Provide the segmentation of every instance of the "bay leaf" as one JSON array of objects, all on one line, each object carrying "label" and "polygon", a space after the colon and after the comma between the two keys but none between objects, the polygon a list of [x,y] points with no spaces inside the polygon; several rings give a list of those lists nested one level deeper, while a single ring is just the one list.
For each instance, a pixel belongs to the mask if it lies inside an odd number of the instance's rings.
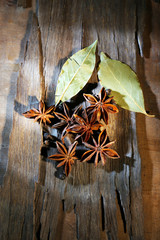
[{"label": "bay leaf", "polygon": [[55,103],[57,104],[61,101],[63,102],[71,98],[77,94],[86,84],[90,78],[93,72],[95,65],[96,58],[95,55],[96,48],[97,44],[97,40],[89,46],[79,51],[73,55],[67,60],[63,66],[60,74],[58,80],[55,96]]},{"label": "bay leaf", "polygon": [[146,113],[144,105],[144,99],[142,90],[137,76],[133,70],[127,65],[119,61],[115,60],[113,60],[108,57],[102,52],[101,53],[100,57],[101,61],[99,66],[98,75],[98,76],[102,85],[103,86],[108,89],[111,89],[111,93],[114,98],[114,99],[119,106],[125,109],[136,112],[139,112],[151,117],[155,117],[152,115],[150,115]]}]

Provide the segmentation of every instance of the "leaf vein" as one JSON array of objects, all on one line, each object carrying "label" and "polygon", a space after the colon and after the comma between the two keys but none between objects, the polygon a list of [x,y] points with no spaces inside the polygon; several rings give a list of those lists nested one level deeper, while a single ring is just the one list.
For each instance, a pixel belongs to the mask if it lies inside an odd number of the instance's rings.
[{"label": "leaf vein", "polygon": [[87,58],[92,50],[95,46],[96,43],[95,43],[92,48],[91,48],[86,56],[83,61],[81,65],[78,66],[80,66],[75,73],[71,79],[69,83],[65,89],[64,90],[57,104],[60,102],[64,95],[67,90],[71,84],[75,77],[78,72],[81,68]]},{"label": "leaf vein", "polygon": [[127,91],[120,82],[115,76],[111,69],[110,68],[108,63],[107,62],[108,68],[115,79],[126,93],[128,96],[135,104],[145,115],[147,113],[143,110],[144,109],[140,107],[132,97],[130,94],[129,95]]}]

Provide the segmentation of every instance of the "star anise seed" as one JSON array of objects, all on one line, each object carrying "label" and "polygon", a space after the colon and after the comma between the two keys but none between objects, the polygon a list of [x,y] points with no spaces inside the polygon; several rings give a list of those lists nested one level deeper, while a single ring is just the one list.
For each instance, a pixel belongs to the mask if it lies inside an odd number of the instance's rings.
[{"label": "star anise seed", "polygon": [[51,106],[46,110],[45,103],[41,100],[39,104],[39,110],[35,109],[36,108],[31,109],[28,111],[22,114],[27,118],[33,118],[35,119],[34,122],[37,122],[35,121],[46,124],[47,123],[51,123],[50,119],[55,117],[50,113],[53,113],[55,109],[55,105]]},{"label": "star anise seed", "polygon": [[106,161],[106,157],[107,157],[111,158],[116,159],[120,157],[116,151],[109,148],[114,142],[114,141],[107,143],[106,144],[107,139],[107,135],[106,130],[103,130],[99,135],[98,140],[98,144],[92,136],[94,146],[86,142],[83,142],[83,144],[87,147],[91,149],[91,150],[86,151],[82,156],[82,161],[85,162],[91,160],[92,157],[95,156],[95,167],[97,166],[99,157],[100,156],[102,163],[103,167],[104,166]]},{"label": "star anise seed", "polygon": [[87,112],[90,114],[95,114],[93,115],[97,116],[97,120],[100,121],[101,117],[103,119],[106,124],[108,124],[108,113],[117,113],[119,111],[117,107],[115,105],[111,104],[113,97],[108,98],[107,94],[104,87],[103,87],[99,93],[100,94],[96,97],[90,94],[83,94],[84,97],[90,104],[91,105],[87,108]]},{"label": "star anise seed", "polygon": [[62,120],[61,121],[53,125],[52,128],[56,128],[60,127],[65,126],[62,132],[61,137],[62,142],[64,143],[64,138],[65,138],[67,134],[66,130],[70,127],[69,126],[74,123],[74,114],[78,114],[76,113],[81,110],[82,106],[81,106],[76,109],[75,110],[73,114],[72,115],[71,117],[70,113],[69,108],[66,103],[63,103],[64,114],[58,113],[59,112],[54,112],[54,113],[58,119]]},{"label": "star anise seed", "polygon": [[68,151],[66,147],[66,146],[61,143],[57,141],[56,140],[57,149],[59,153],[52,155],[48,157],[49,159],[57,161],[62,161],[56,166],[58,167],[62,167],[60,166],[65,165],[65,172],[66,176],[68,176],[71,170],[71,166],[75,163],[73,162],[78,159],[75,155],[75,150],[78,143],[76,140],[73,144],[71,144],[68,149]]},{"label": "star anise seed", "polygon": [[96,130],[97,130],[103,125],[99,123],[96,123],[96,116],[94,115],[91,116],[89,120],[89,118],[85,109],[83,113],[83,118],[79,116],[76,114],[74,114],[75,120],[76,123],[67,129],[67,132],[75,133],[78,134],[76,138],[75,137],[76,141],[79,137],[83,137],[85,142],[87,142],[89,139],[92,134],[93,136],[93,131]]}]

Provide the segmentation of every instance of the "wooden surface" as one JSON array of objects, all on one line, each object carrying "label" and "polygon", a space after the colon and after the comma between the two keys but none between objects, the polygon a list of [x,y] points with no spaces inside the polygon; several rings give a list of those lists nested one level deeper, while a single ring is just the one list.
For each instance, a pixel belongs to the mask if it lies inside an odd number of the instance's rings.
[{"label": "wooden surface", "polygon": [[156,119],[145,118],[141,115],[137,115],[137,132],[139,145],[139,149],[142,161],[142,185],[143,207],[144,216],[145,236],[145,240],[155,239],[159,239],[160,233],[160,213],[159,209],[160,199],[160,175],[159,171],[160,167],[160,124],[159,126],[160,116],[159,112],[160,106],[160,69],[159,65],[160,59],[160,53],[158,49],[160,44],[160,30],[159,26],[160,4],[153,1],[150,3],[148,3],[148,10],[146,16],[146,27],[144,33],[144,58],[138,60],[137,66],[140,66],[137,68],[140,75],[141,83],[144,90],[145,100],[147,109],[156,115]]},{"label": "wooden surface", "polygon": [[[65,240],[73,239],[86,240],[90,239],[119,240],[131,239],[138,240],[158,240],[160,235],[160,176],[159,171],[160,167],[159,158],[160,152],[159,148],[160,144],[159,115],[160,103],[158,94],[160,89],[159,82],[160,73],[159,64],[159,45],[160,39],[159,26],[160,4],[155,1],[135,1],[131,0],[123,1],[114,0],[89,1],[49,0],[31,1],[0,1],[0,58],[1,80],[0,97],[1,103],[0,114],[1,122],[0,129],[1,133],[0,144],[1,148],[0,171],[0,239],[4,240],[13,239],[18,240],[22,239]],[[156,115],[154,119],[120,109],[120,113],[115,116],[111,116],[111,123],[108,129],[108,134],[112,140],[116,139],[115,149],[121,155],[121,160],[108,160],[105,167],[98,165],[97,170],[90,164],[77,162],[68,178],[62,180],[57,177],[54,163],[47,160],[41,148],[43,144],[43,130],[40,125],[23,117],[22,113],[33,107],[37,107],[39,99],[44,99],[48,105],[54,104],[54,95],[57,81],[62,65],[68,57],[80,49],[90,44],[98,38],[98,47],[97,54],[104,50],[111,58],[120,60],[130,65],[138,73],[144,94],[147,110]],[[50,150],[48,155],[54,150]]]}]

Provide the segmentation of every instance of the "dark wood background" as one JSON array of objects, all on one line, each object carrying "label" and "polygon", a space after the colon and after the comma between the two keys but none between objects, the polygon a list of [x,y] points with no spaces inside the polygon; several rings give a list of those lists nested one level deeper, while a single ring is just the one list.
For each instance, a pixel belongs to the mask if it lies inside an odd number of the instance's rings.
[{"label": "dark wood background", "polygon": [[[143,0],[139,1],[129,0],[83,0],[79,1],[59,0],[7,0],[0,0],[0,76],[0,99],[1,103],[0,114],[0,155],[0,240],[6,240],[10,239],[17,240],[23,239],[64,240],[91,240],[95,239],[114,240],[158,240],[160,236],[160,140],[159,114],[160,104],[159,98],[160,82],[160,51],[160,5],[159,1]],[[138,74],[143,91],[147,110],[151,114],[157,115],[154,119],[120,109],[120,113],[115,116],[111,116],[111,123],[107,132],[112,139],[117,139],[115,148],[121,156],[120,160],[108,160],[105,168],[99,164],[97,168],[88,163],[82,164],[77,162],[68,178],[62,180],[57,177],[55,165],[42,156],[43,136],[43,129],[36,123],[23,117],[22,113],[37,105],[38,101],[42,98],[49,105],[53,104],[56,84],[62,65],[68,57],[80,49],[89,45],[98,38],[98,46],[97,55],[102,51],[108,54],[111,58],[120,60],[131,66]]]}]

